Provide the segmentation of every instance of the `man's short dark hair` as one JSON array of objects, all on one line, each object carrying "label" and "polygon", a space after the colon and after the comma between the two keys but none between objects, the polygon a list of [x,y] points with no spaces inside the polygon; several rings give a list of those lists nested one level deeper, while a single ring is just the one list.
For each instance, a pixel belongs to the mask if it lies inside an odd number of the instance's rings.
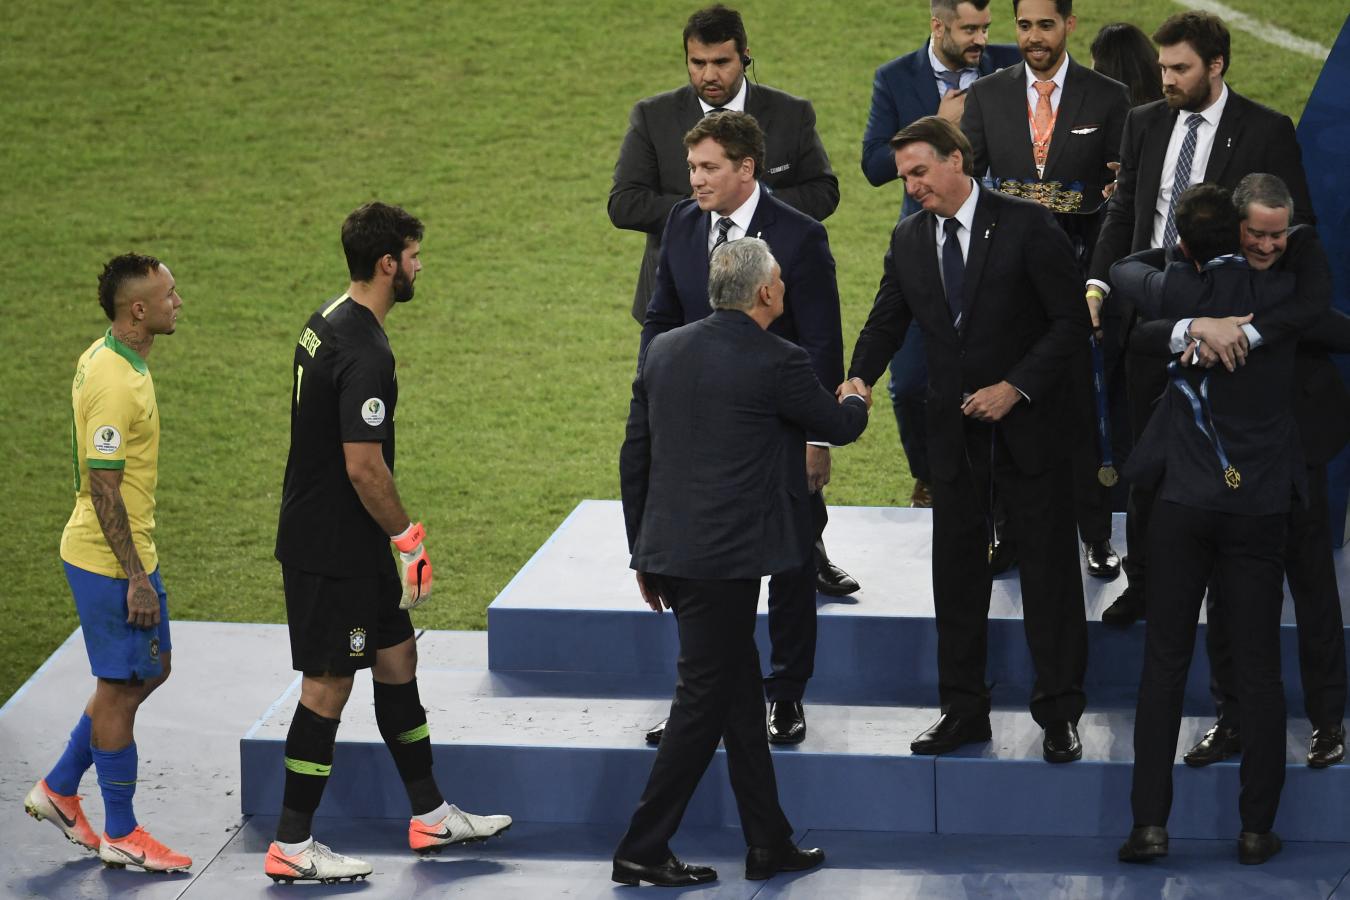
[{"label": "man's short dark hair", "polygon": [[930,15],[948,24],[955,17],[957,7],[963,3],[968,3],[978,11],[982,11],[987,8],[990,0],[930,0]]},{"label": "man's short dark hair", "polygon": [[1160,46],[1172,46],[1183,42],[1188,43],[1207,67],[1215,58],[1222,58],[1222,75],[1229,69],[1231,41],[1229,32],[1220,17],[1210,12],[1192,10],[1178,13],[1168,18],[1152,35],[1153,41]]},{"label": "man's short dark hair", "polygon": [[376,201],[366,204],[353,211],[342,224],[341,237],[351,279],[358,282],[368,282],[373,278],[378,261],[388,254],[399,260],[409,243],[422,240],[423,224],[400,207]]},{"label": "man's short dark hair", "polygon": [[754,165],[754,174],[757,179],[763,172],[765,156],[765,141],[763,132],[757,120],[751,114],[735,111],[723,111],[708,114],[686,133],[682,141],[687,151],[709,137],[721,146],[728,159],[738,165],[742,159],[750,158]]},{"label": "man's short dark hair", "polygon": [[[1054,4],[1057,15],[1062,19],[1066,19],[1073,13],[1072,4],[1072,0],[1055,0]],[[1012,0],[1014,15],[1016,17],[1021,0]]]},{"label": "man's short dark hair", "polygon": [[697,11],[690,16],[683,33],[683,48],[687,52],[689,41],[691,37],[706,45],[711,46],[734,40],[737,53],[744,53],[748,42],[743,22],[740,13],[721,4],[717,4]]},{"label": "man's short dark hair", "polygon": [[115,320],[115,303],[118,292],[127,281],[147,276],[153,273],[162,263],[155,257],[133,253],[126,253],[113,258],[106,263],[98,280],[98,301],[109,321]]},{"label": "man's short dark hair", "polygon": [[1232,198],[1240,220],[1248,219],[1250,205],[1254,203],[1274,209],[1282,208],[1287,210],[1292,223],[1294,214],[1294,200],[1285,182],[1276,175],[1265,173],[1250,173],[1242,178],[1233,190]]},{"label": "man's short dark hair", "polygon": [[969,141],[957,126],[938,116],[927,116],[916,120],[899,131],[889,142],[893,151],[898,151],[909,144],[922,142],[931,145],[940,160],[947,160],[953,151],[960,151],[962,155],[963,169],[967,175],[974,175],[974,155]]},{"label": "man's short dark hair", "polygon": [[1231,194],[1227,189],[1211,184],[1197,184],[1188,189],[1179,197],[1175,211],[1175,219],[1179,237],[1185,244],[1186,251],[1192,260],[1203,264],[1217,257],[1237,252],[1240,246],[1239,219]]}]

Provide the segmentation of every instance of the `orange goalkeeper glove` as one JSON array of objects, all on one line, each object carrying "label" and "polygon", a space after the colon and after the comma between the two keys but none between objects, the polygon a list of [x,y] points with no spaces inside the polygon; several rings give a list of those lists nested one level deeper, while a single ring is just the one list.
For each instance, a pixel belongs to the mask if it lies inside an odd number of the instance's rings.
[{"label": "orange goalkeeper glove", "polygon": [[413,523],[402,533],[390,539],[399,552],[402,593],[399,608],[405,610],[414,608],[429,598],[432,587],[432,567],[423,545],[426,533],[424,526],[420,523]]}]

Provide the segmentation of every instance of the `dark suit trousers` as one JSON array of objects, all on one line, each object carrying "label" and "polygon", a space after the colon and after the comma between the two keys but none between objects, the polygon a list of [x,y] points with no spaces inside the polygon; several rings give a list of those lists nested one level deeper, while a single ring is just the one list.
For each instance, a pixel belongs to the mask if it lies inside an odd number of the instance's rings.
[{"label": "dark suit trousers", "polygon": [[[1015,468],[999,438],[993,442],[992,478],[1018,542],[1024,626],[1036,676],[1029,708],[1041,726],[1060,721],[1078,721],[1086,704],[1082,685],[1087,657],[1087,631],[1073,517],[1070,467],[1067,459],[1043,473],[1028,475]],[[991,700],[985,678],[991,574],[988,565],[991,427],[970,421],[965,425],[967,453],[956,479],[933,481],[933,581],[938,644],[939,696],[943,712],[961,716],[987,714]]]},{"label": "dark suit trousers", "polygon": [[1280,671],[1279,633],[1286,515],[1251,516],[1229,515],[1192,508],[1159,499],[1155,503],[1148,533],[1148,554],[1155,576],[1148,578],[1146,594],[1147,627],[1143,670],[1137,703],[1134,739],[1135,760],[1131,798],[1135,826],[1167,824],[1172,798],[1172,779],[1186,680],[1192,654],[1200,607],[1211,572],[1221,589],[1236,667],[1236,689],[1242,705],[1244,751],[1240,769],[1239,809],[1243,831],[1267,832],[1273,825],[1285,776],[1285,706]]},{"label": "dark suit trousers", "polygon": [[[1157,399],[1167,387],[1166,361],[1152,357],[1126,354],[1127,391],[1132,437],[1137,444],[1151,416]],[[1122,564],[1129,585],[1139,592],[1145,592],[1148,563],[1148,528],[1154,500],[1153,490],[1131,484],[1128,493],[1126,517],[1126,539],[1128,552]]]},{"label": "dark suit trousers", "polygon": [[[1346,656],[1342,616],[1330,533],[1325,466],[1307,467],[1311,503],[1307,508],[1296,502],[1288,517],[1288,533],[1284,553],[1284,565],[1296,616],[1300,670],[1305,713],[1315,730],[1339,727],[1344,717],[1347,694]],[[1211,580],[1208,598],[1207,648],[1211,669],[1211,690],[1218,708],[1220,721],[1227,727],[1240,727],[1240,705],[1234,687],[1233,658],[1225,620],[1227,609],[1220,586]]]},{"label": "dark suit trousers", "polygon": [[[769,581],[768,600],[768,621],[771,649],[771,672],[764,680],[764,695],[769,702],[800,702],[813,671],[817,633],[816,598],[816,562],[813,553],[809,553],[800,570],[772,576]],[[820,541],[828,519],[823,490],[810,496],[811,529],[816,541]]]},{"label": "dark suit trousers", "polygon": [[720,741],[725,745],[729,773],[747,845],[766,847],[778,845],[791,836],[791,828],[779,805],[773,765],[768,748],[764,710],[760,689],[760,665],[754,637],[759,580],[693,580],[664,576],[652,576],[659,590],[669,600],[677,621],[680,644],[676,690],[666,727],[647,785],[629,827],[616,852],[617,857],[647,865],[661,863],[670,855],[669,840],[676,832],[686,808]]},{"label": "dark suit trousers", "polygon": [[1071,363],[1070,388],[1073,422],[1072,442],[1073,490],[1076,520],[1080,539],[1085,543],[1109,540],[1111,532],[1111,490],[1100,483],[1098,473],[1101,457],[1096,415],[1096,402],[1090,349],[1085,346],[1081,353],[1075,355]]}]

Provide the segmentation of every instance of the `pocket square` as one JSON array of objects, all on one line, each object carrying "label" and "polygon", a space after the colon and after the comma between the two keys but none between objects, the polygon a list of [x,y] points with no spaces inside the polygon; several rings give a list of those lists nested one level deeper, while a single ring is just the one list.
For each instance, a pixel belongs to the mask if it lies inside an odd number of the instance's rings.
[{"label": "pocket square", "polygon": [[767,174],[774,175],[786,171],[791,168],[791,163],[786,163],[778,166],[767,169]]},{"label": "pocket square", "polygon": [[1096,125],[1087,125],[1071,129],[1071,133],[1077,135],[1087,135],[1096,132],[1100,126]]}]

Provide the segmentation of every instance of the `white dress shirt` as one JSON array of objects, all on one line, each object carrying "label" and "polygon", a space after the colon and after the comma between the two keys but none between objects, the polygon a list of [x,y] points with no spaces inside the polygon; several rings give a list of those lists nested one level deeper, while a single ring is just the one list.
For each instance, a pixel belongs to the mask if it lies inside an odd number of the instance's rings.
[{"label": "white dress shirt", "polygon": [[[727,238],[728,242],[745,237],[756,210],[761,194],[760,186],[756,181],[754,189],[749,198],[737,209],[730,214],[733,225],[728,229]],[[715,243],[719,232],[718,221],[724,217],[716,211],[709,211],[709,222],[708,247],[710,253]]]},{"label": "white dress shirt", "polygon": [[[1179,156],[1188,128],[1187,123],[1192,111],[1179,111],[1170,137],[1163,164],[1157,200],[1154,211],[1151,247],[1162,247],[1167,217],[1172,199],[1172,190]],[[1198,113],[1203,119],[1196,132],[1196,147],[1190,171],[1189,186],[1203,182],[1219,122],[1228,98],[1228,89],[1224,83],[1218,99],[1207,108]]]},{"label": "white dress shirt", "polygon": [[729,101],[721,107],[715,107],[707,103],[699,95],[698,99],[704,115],[707,115],[711,110],[716,109],[744,112],[747,92],[747,80],[742,76],[741,87],[735,96]]},{"label": "white dress shirt", "polygon": [[942,269],[942,256],[946,237],[945,224],[948,218],[955,218],[961,226],[956,235],[964,262],[968,257],[973,220],[980,189],[974,178],[970,179],[971,190],[969,195],[953,217],[945,217],[935,214],[936,226],[936,246],[939,271],[942,275],[945,290],[945,274]]}]

